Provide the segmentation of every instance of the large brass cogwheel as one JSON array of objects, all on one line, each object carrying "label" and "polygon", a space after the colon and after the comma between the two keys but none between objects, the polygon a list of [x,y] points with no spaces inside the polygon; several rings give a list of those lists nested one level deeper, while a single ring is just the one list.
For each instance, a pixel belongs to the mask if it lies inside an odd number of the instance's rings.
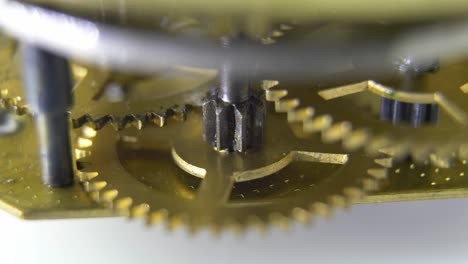
[{"label": "large brass cogwheel", "polygon": [[[291,123],[301,123],[304,133],[312,133],[321,132],[324,142],[334,142],[341,141],[344,148],[350,151],[364,147],[371,153],[384,149],[395,158],[400,159],[409,155],[417,162],[431,161],[434,165],[445,168],[450,166],[454,159],[467,160],[467,150],[468,106],[465,102],[468,98],[468,79],[466,75],[468,68],[468,62],[464,62],[456,64],[442,64],[439,71],[434,74],[426,74],[424,85],[416,92],[398,91],[375,81],[366,81],[349,85],[341,85],[328,87],[323,87],[319,84],[312,84],[303,89],[310,89],[310,96],[300,97],[301,90],[289,90],[287,85],[275,85],[274,81],[269,83],[269,99],[276,102],[277,106],[288,113],[288,118]],[[435,124],[428,124],[417,127],[404,124],[396,125],[379,119],[380,104],[383,97],[405,103],[438,105],[439,111],[439,121]],[[301,103],[310,107],[298,107],[300,101],[295,98],[301,98]]]},{"label": "large brass cogwheel", "polygon": [[[373,159],[361,152],[348,154],[338,145],[323,145],[319,137],[308,137],[290,128],[285,121],[285,116],[275,111],[270,104],[266,125],[266,135],[264,147],[257,152],[242,154],[221,154],[202,141],[202,120],[200,109],[194,105],[185,115],[186,120],[167,122],[164,127],[150,126],[123,129],[119,127],[86,125],[81,127],[81,135],[77,140],[77,151],[79,158],[79,175],[86,190],[99,203],[107,205],[121,215],[144,217],[150,224],[166,220],[171,228],[185,223],[192,231],[207,226],[216,231],[231,227],[241,230],[248,226],[264,227],[271,222],[286,226],[290,218],[306,222],[314,214],[328,215],[334,207],[345,207],[364,193],[378,187],[378,181],[386,177],[386,167],[391,164],[390,159]],[[107,113],[120,112],[123,105],[116,103]],[[152,101],[153,107],[168,100]],[[179,97],[179,105],[183,105],[184,99]],[[146,116],[146,112],[134,116]],[[201,92],[194,89],[193,94]]]}]

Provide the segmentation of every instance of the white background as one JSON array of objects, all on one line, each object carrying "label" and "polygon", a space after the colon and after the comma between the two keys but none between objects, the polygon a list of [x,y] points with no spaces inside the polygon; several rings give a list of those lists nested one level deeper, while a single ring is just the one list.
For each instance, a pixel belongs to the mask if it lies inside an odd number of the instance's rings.
[{"label": "white background", "polygon": [[421,202],[413,202],[355,206],[349,211],[340,211],[330,220],[317,219],[312,226],[294,225],[287,233],[275,229],[263,236],[253,232],[239,238],[229,234],[216,238],[206,231],[192,237],[184,229],[173,233],[160,226],[148,228],[139,221],[131,221],[119,218],[71,220],[37,221],[25,221],[17,219],[0,211],[0,263],[45,263],[49,264],[132,263],[286,263],[403,263],[468,263],[468,199]]}]

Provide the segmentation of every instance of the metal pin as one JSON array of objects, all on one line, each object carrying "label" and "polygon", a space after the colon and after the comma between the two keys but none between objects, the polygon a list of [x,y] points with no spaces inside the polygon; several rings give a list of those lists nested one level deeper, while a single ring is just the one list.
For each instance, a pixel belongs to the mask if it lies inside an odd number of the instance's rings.
[{"label": "metal pin", "polygon": [[34,117],[37,130],[40,150],[41,161],[42,179],[43,183],[55,187],[64,187],[73,184],[74,167],[69,132],[69,116],[68,111],[72,104],[72,91],[71,76],[68,61],[65,59],[25,43],[22,48],[23,54],[24,80],[26,91],[26,95],[30,109]]},{"label": "metal pin", "polygon": [[[221,64],[219,71],[219,81],[220,85],[218,93],[218,97],[225,102],[230,103],[238,103],[246,101],[250,97],[249,84],[249,74],[247,68],[243,74],[238,73],[234,74],[232,69],[232,65],[231,61],[227,60]],[[222,38],[221,40],[223,48],[228,52],[231,45],[232,40],[228,38]]]},{"label": "metal pin", "polygon": [[[381,107],[380,118],[386,121],[390,121],[394,124],[406,123],[416,127],[426,124],[433,123],[437,123],[438,117],[438,108],[437,104],[427,104],[409,103],[387,98],[382,98]],[[423,62],[414,61],[411,57],[400,59],[395,62],[400,78],[399,90],[416,92],[420,86],[424,85],[424,81],[423,76],[437,71],[439,66],[438,60]]]}]

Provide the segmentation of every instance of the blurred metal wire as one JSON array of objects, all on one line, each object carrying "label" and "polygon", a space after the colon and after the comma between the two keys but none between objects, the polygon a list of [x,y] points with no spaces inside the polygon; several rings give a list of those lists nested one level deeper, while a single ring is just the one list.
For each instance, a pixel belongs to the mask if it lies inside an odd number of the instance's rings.
[{"label": "blurred metal wire", "polygon": [[287,1],[281,0],[199,0],[195,1],[190,0],[86,0],[21,0],[23,1],[55,8],[64,12],[97,13],[108,15],[125,12],[127,16],[143,17],[152,18],[156,13],[165,12],[175,12],[219,16],[219,14],[228,15],[254,17],[263,16],[269,19],[299,19],[303,21],[321,21],[325,20],[354,21],[417,21],[431,19],[437,19],[464,15],[468,15],[468,2],[464,0],[446,0],[442,1],[426,0],[396,1],[380,0],[291,0]]},{"label": "blurred metal wire", "polygon": [[[169,36],[160,33],[137,30],[106,25],[35,6],[4,0],[0,0],[0,29],[20,39],[61,55],[87,63],[126,72],[151,74],[160,69],[169,66],[180,65],[205,68],[216,68],[227,59],[232,61],[233,71],[244,69],[246,65],[254,68],[257,74],[263,77],[326,80],[332,74],[340,72],[345,79],[351,74],[355,78],[384,74],[393,70],[391,62],[394,58],[411,55],[422,61],[433,59],[435,55],[440,58],[452,58],[466,55],[468,48],[468,22],[464,21],[427,27],[423,27],[388,38],[375,38],[362,39],[358,42],[340,43],[313,42],[309,43],[288,43],[269,46],[253,45],[234,45],[228,52],[216,44],[207,40]],[[352,72],[348,71],[356,60],[359,60],[359,67]]]}]

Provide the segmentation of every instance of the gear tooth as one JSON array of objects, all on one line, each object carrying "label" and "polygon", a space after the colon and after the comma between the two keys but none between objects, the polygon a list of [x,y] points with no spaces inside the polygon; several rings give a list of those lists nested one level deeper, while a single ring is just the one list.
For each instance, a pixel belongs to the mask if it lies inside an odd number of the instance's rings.
[{"label": "gear tooth", "polygon": [[84,115],[76,119],[72,119],[72,122],[73,128],[79,128],[85,125],[89,126],[90,127],[95,128],[95,125],[93,119],[90,115],[86,114],[88,115]]},{"label": "gear tooth", "polygon": [[296,109],[298,110],[288,112],[287,115],[288,122],[292,123],[295,122],[303,122],[306,120],[313,118],[315,111],[316,110],[312,107],[302,107],[304,108]]},{"label": "gear tooth", "polygon": [[89,195],[92,200],[98,203],[101,202],[100,199],[100,193],[98,192],[90,192]]},{"label": "gear tooth", "polygon": [[152,112],[154,113],[151,113],[150,118],[151,122],[157,126],[160,127],[166,126],[165,125],[166,118],[163,115],[156,113]]},{"label": "gear tooth", "polygon": [[76,160],[80,160],[87,157],[91,155],[91,151],[84,150],[76,148],[74,151]]},{"label": "gear tooth", "polygon": [[379,158],[374,160],[376,164],[377,164],[385,168],[389,168],[393,167],[394,160],[392,159],[394,158]]},{"label": "gear tooth", "polygon": [[284,36],[284,33],[282,31],[278,30],[273,30],[271,33],[271,37],[278,38]]},{"label": "gear tooth", "polygon": [[254,215],[250,215],[248,216],[247,217],[247,226],[256,230],[261,234],[265,234],[267,229],[266,225],[265,224],[258,216]]},{"label": "gear tooth", "polygon": [[146,124],[147,123],[143,120],[137,119],[139,120],[135,120],[132,124],[132,126],[139,130],[142,130]]},{"label": "gear tooth", "polygon": [[378,136],[373,138],[372,138],[369,143],[366,147],[366,152],[373,156],[376,156],[379,152],[386,153],[382,151],[382,150],[389,147],[391,144],[391,140],[390,140],[386,137],[382,136]]},{"label": "gear tooth", "polygon": [[271,37],[266,37],[261,39],[261,43],[264,45],[271,45],[276,43],[277,41]]},{"label": "gear tooth", "polygon": [[84,182],[89,181],[95,178],[99,175],[98,172],[88,172],[78,171],[76,174],[76,175],[80,181],[80,182]]},{"label": "gear tooth", "polygon": [[125,117],[121,118],[114,117],[114,122],[113,120],[112,125],[114,125],[118,131],[123,130],[130,127],[133,120],[132,116],[123,116]]},{"label": "gear tooth", "polygon": [[348,136],[344,138],[343,142],[343,146],[346,150],[350,151],[354,151],[363,147],[368,141],[370,137],[370,136],[369,132],[363,129],[360,129],[353,132]]},{"label": "gear tooth", "polygon": [[139,127],[139,122],[140,122],[137,116],[135,115],[128,115],[126,116],[120,120],[120,122],[119,127],[122,129],[126,129],[132,127],[134,127],[138,129],[140,126]]},{"label": "gear tooth", "polygon": [[128,116],[125,116],[122,118],[117,117],[112,115],[110,124],[116,131],[120,131],[123,130],[129,126],[130,121]]},{"label": "gear tooth", "polygon": [[168,221],[166,226],[169,230],[174,231],[179,228],[188,224],[188,219],[187,215],[181,214],[177,214],[179,215],[174,215],[170,217]]},{"label": "gear tooth", "polygon": [[163,223],[167,221],[169,217],[169,213],[167,209],[160,209],[156,211],[150,213],[148,217],[148,224],[154,225],[155,224],[159,224]]},{"label": "gear tooth", "polygon": [[367,178],[369,179],[365,179],[362,181],[363,185],[363,189],[366,191],[374,191],[378,190],[380,186],[379,185],[379,181],[373,178]]},{"label": "gear tooth", "polygon": [[87,138],[82,137],[78,137],[76,143],[77,143],[77,147],[81,149],[84,149],[89,148],[93,145],[93,141]]},{"label": "gear tooth", "polygon": [[187,119],[187,112],[188,106],[185,106],[181,109],[173,109],[173,117],[175,120],[183,122],[184,121]]},{"label": "gear tooth", "polygon": [[308,211],[298,207],[297,207],[292,210],[292,217],[297,221],[304,224],[308,224],[311,222],[312,216]]},{"label": "gear tooth", "polygon": [[245,151],[250,143],[247,137],[247,128],[251,123],[255,123],[250,118],[247,113],[249,111],[249,107],[246,105],[238,105],[233,107],[233,114],[235,122],[234,137],[234,141],[232,144],[235,149],[241,151]]},{"label": "gear tooth", "polygon": [[281,100],[275,101],[275,108],[276,112],[282,113],[286,113],[293,110],[300,105],[300,103],[299,99],[284,99],[286,100]]},{"label": "gear tooth", "polygon": [[350,122],[346,121],[345,122],[341,122],[334,125],[329,128],[322,133],[322,140],[326,143],[333,143],[349,135],[352,129],[352,126]]},{"label": "gear tooth", "polygon": [[266,101],[273,102],[275,103],[275,109],[276,107],[276,103],[278,102],[283,98],[287,96],[288,94],[287,90],[276,90],[270,89],[272,90],[266,90],[265,95],[265,97]]},{"label": "gear tooth", "polygon": [[108,124],[109,124],[113,125],[114,129],[116,129],[114,124],[112,124],[116,121],[114,121],[114,117],[110,115],[107,115],[100,118],[93,120],[91,117],[89,125],[90,124],[93,124],[94,126],[93,128],[97,130],[99,130],[106,126]]},{"label": "gear tooth", "polygon": [[107,190],[103,192],[102,193],[100,196],[101,201],[103,201],[105,203],[111,203],[116,199],[118,195],[118,191],[114,189],[110,189],[112,190]]},{"label": "gear tooth", "polygon": [[418,164],[425,164],[429,160],[430,152],[431,152],[429,147],[425,146],[420,146],[420,147],[412,149],[411,153],[410,154],[414,162]]},{"label": "gear tooth", "polygon": [[263,90],[267,91],[273,88],[278,86],[279,84],[279,82],[275,80],[263,80],[261,85],[262,89],[265,89]]},{"label": "gear tooth", "polygon": [[313,119],[305,121],[303,124],[303,131],[306,133],[313,133],[320,132],[324,130],[329,128],[332,124],[332,117],[329,115],[322,115]]},{"label": "gear tooth", "polygon": [[133,201],[134,200],[129,197],[125,197],[121,198],[117,198],[112,205],[112,209],[116,212],[121,215],[128,216],[130,216],[130,212]]},{"label": "gear tooth", "polygon": [[105,181],[98,181],[94,182],[86,182],[84,183],[84,187],[87,192],[98,192],[105,188],[107,186],[107,182]]},{"label": "gear tooth", "polygon": [[345,209],[350,207],[351,205],[347,199],[340,195],[333,195],[328,198],[328,203],[332,206],[336,208],[340,208]]},{"label": "gear tooth", "polygon": [[387,178],[387,170],[382,168],[374,168],[372,169],[368,169],[367,171],[368,175],[372,176],[374,179],[379,180],[383,180]]},{"label": "gear tooth", "polygon": [[326,204],[322,202],[316,202],[311,205],[310,210],[312,212],[315,214],[320,215],[326,218],[330,218],[333,214],[333,212],[330,207]]},{"label": "gear tooth", "polygon": [[145,125],[145,121],[140,117],[136,118],[136,119],[132,121],[131,126],[137,129],[137,130],[141,130],[143,129]]},{"label": "gear tooth", "polygon": [[97,131],[91,127],[86,125],[84,125],[81,129],[80,133],[81,137],[85,138],[90,139],[94,138],[97,134]]},{"label": "gear tooth", "polygon": [[381,148],[380,151],[381,152],[393,157],[394,159],[399,160],[406,158],[409,152],[408,144],[403,142],[399,144],[398,144],[385,148]]},{"label": "gear tooth", "polygon": [[289,228],[289,221],[288,217],[285,216],[278,212],[274,212],[269,215],[269,220],[272,225],[276,226],[285,231],[287,231]]},{"label": "gear tooth", "polygon": [[364,196],[364,192],[360,189],[356,187],[347,187],[349,188],[345,188],[343,193],[347,198],[350,202],[352,202],[356,201],[360,199]]},{"label": "gear tooth", "polygon": [[144,203],[140,204],[139,204],[132,207],[130,211],[130,217],[135,218],[141,218],[147,216],[150,210],[150,206],[148,204]]}]

